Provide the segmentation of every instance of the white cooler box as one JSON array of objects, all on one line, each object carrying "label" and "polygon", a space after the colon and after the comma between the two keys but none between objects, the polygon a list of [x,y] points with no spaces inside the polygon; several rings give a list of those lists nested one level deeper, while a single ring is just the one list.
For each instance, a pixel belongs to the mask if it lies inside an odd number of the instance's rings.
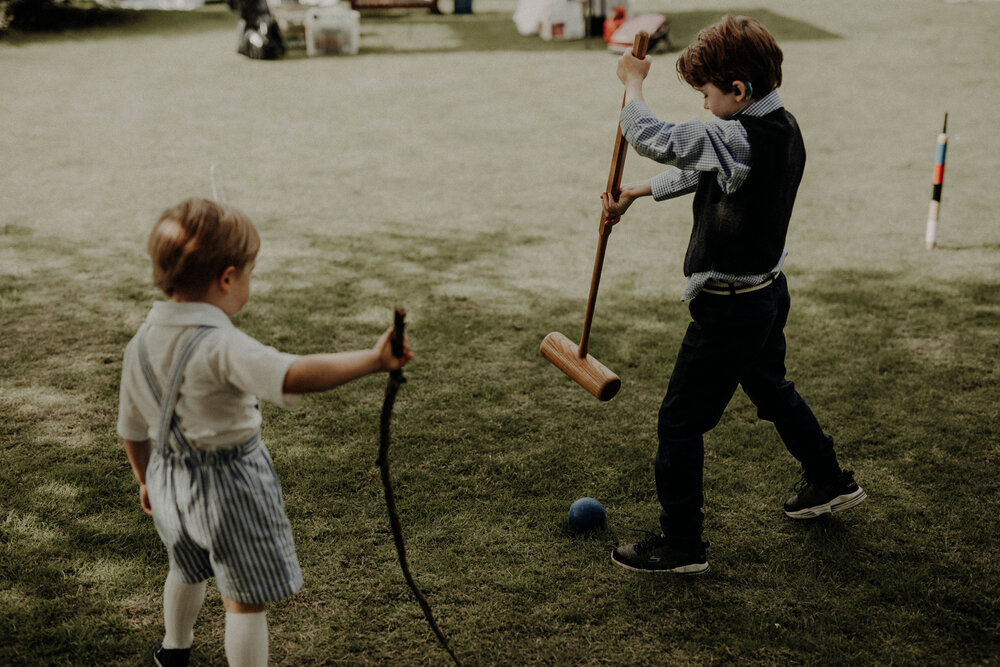
[{"label": "white cooler box", "polygon": [[360,40],[360,13],[343,5],[326,7],[312,7],[306,10],[304,22],[306,51],[308,56],[339,54],[358,54]]},{"label": "white cooler box", "polygon": [[557,2],[547,7],[539,24],[539,34],[542,39],[547,41],[556,40],[568,40],[583,39],[586,33],[584,18],[584,6],[582,2]]}]

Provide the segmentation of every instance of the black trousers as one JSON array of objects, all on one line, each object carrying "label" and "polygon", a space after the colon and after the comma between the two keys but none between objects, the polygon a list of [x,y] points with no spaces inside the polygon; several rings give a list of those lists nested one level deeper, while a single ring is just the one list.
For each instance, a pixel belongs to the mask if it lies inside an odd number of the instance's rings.
[{"label": "black trousers", "polygon": [[658,417],[658,450],[655,463],[656,490],[661,507],[660,525],[669,543],[686,550],[700,545],[703,526],[703,434],[714,428],[739,385],[757,408],[759,418],[773,422],[788,451],[800,462],[808,479],[823,483],[840,472],[831,437],[824,433],[806,402],[785,377],[785,328],[790,302],[785,276],[781,273],[769,287],[738,295],[699,294],[689,305],[692,320],[682,342]]}]

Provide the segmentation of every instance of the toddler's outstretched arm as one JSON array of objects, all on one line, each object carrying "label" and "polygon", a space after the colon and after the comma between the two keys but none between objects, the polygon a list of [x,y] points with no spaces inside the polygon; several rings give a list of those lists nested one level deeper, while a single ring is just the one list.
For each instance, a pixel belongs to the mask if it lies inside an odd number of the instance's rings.
[{"label": "toddler's outstretched arm", "polygon": [[311,393],[325,391],[375,372],[383,372],[395,370],[405,365],[414,355],[409,351],[408,340],[404,335],[403,355],[397,358],[392,354],[391,341],[392,328],[390,327],[382,335],[373,348],[366,350],[315,354],[299,357],[289,368],[284,379],[283,392],[293,394]]}]

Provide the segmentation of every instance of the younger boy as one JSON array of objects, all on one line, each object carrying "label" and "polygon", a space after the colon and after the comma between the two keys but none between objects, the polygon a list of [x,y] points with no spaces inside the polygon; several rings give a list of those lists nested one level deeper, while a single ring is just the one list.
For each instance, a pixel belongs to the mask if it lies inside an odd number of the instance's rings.
[{"label": "younger boy", "polygon": [[371,373],[399,369],[412,358],[404,339],[403,356],[393,357],[388,329],[371,350],[297,356],[276,351],[234,328],[229,319],[246,304],[260,239],[250,220],[233,208],[203,199],[190,199],[164,212],[152,230],[148,244],[155,283],[170,299],[154,303],[145,323],[125,348],[117,429],[139,483],[142,508],[152,517],[168,553],[170,568],[164,587],[165,636],[152,655],[156,665],[187,665],[193,637],[193,625],[204,599],[207,578],[215,576],[226,612],[225,651],[230,665],[251,666],[267,664],[268,642],[265,603],[291,596],[302,586],[302,578],[279,484],[267,449],[260,438],[259,398],[289,409],[296,406],[302,393],[324,391]]},{"label": "younger boy", "polygon": [[785,110],[776,89],[781,85],[782,52],[769,32],[754,19],[728,16],[702,31],[676,62],[680,77],[703,95],[705,107],[718,118],[704,124],[694,119],[677,124],[656,120],[642,98],[642,84],[650,68],[650,59],[638,60],[626,50],[616,70],[625,87],[626,104],[621,113],[622,133],[639,154],[675,167],[644,182],[625,184],[616,202],[607,192],[601,197],[607,219],[614,224],[638,197],[651,196],[658,201],[694,192],[694,223],[683,266],[687,282],[683,295],[693,319],[684,336],[658,417],[658,449],[654,466],[657,495],[661,505],[660,532],[636,544],[617,547],[612,554],[613,562],[630,570],[700,574],[708,570],[703,531],[703,434],[715,426],[739,384],[757,407],[759,417],[773,422],[790,453],[803,465],[803,480],[784,508],[786,515],[800,520],[847,509],[865,500],[866,494],[853,480],[853,472],[840,469],[830,436],[823,432],[810,409],[785,376],[785,341],[783,331],[790,306],[786,280],[780,271],[785,255],[785,235],[805,162],[804,144],[794,117]]}]

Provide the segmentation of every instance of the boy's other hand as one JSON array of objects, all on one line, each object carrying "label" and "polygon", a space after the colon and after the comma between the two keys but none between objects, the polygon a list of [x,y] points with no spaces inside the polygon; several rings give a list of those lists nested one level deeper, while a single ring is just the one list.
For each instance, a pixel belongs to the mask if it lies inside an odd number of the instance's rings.
[{"label": "boy's other hand", "polygon": [[635,198],[628,195],[623,191],[619,196],[617,201],[613,198],[611,194],[606,192],[601,195],[602,205],[604,215],[605,223],[609,225],[615,225],[620,221],[622,216],[629,207]]},{"label": "boy's other hand", "polygon": [[379,361],[379,366],[381,371],[391,371],[400,369],[415,356],[409,351],[408,338],[405,334],[403,337],[403,355],[397,358],[392,351],[391,337],[393,332],[393,327],[389,327],[381,336],[373,349],[377,354]]},{"label": "boy's other hand", "polygon": [[631,84],[640,83],[646,78],[651,66],[651,58],[648,54],[643,59],[639,59],[632,55],[631,50],[626,50],[618,61],[617,70],[617,75],[621,82],[627,86]]}]

